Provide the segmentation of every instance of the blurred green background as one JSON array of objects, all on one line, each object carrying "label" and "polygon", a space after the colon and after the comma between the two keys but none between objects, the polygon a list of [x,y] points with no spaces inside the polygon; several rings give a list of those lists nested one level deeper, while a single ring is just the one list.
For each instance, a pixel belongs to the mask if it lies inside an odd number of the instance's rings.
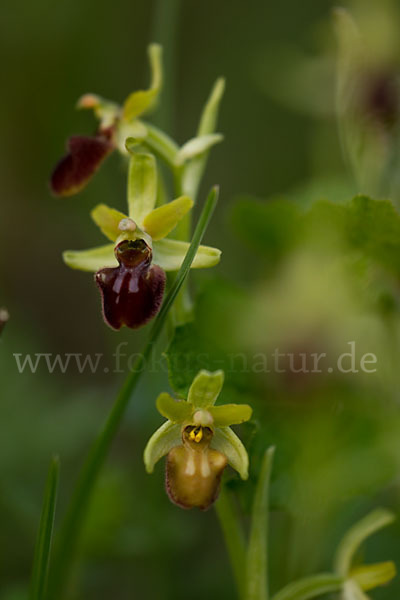
[{"label": "blurred green background", "polygon": [[[379,503],[399,510],[399,433],[397,355],[399,347],[399,309],[398,270],[376,268],[370,256],[353,256],[337,239],[329,218],[319,216],[294,243],[298,218],[274,208],[284,197],[304,209],[316,200],[348,201],[357,190],[342,158],[334,113],[334,37],[331,19],[332,2],[327,0],[293,1],[148,1],[14,2],[2,0],[0,26],[3,80],[0,98],[0,168],[2,185],[0,223],[0,304],[8,307],[11,317],[0,340],[1,451],[0,456],[0,600],[25,599],[47,467],[52,453],[59,453],[62,465],[57,524],[63,513],[78,471],[93,437],[106,416],[123,375],[112,372],[118,343],[128,355],[138,351],[147,331],[114,333],[103,325],[98,295],[90,275],[68,270],[60,260],[63,249],[95,246],[101,241],[88,213],[100,201],[123,210],[125,199],[124,166],[119,156],[113,154],[88,187],[77,197],[62,200],[51,197],[47,182],[69,134],[91,134],[96,126],[91,115],[73,110],[78,97],[88,91],[120,102],[133,90],[148,85],[147,45],[151,40],[165,43],[167,85],[164,99],[154,117],[180,144],[193,136],[201,109],[215,79],[223,74],[228,82],[218,125],[226,140],[212,151],[200,198],[214,182],[221,185],[221,200],[205,241],[224,250],[220,267],[192,277],[199,299],[193,336],[200,349],[210,353],[206,366],[218,368],[227,352],[271,352],[274,347],[346,350],[349,340],[356,340],[363,352],[375,352],[379,358],[378,374],[364,377],[283,377],[230,371],[224,399],[249,400],[255,407],[258,429],[252,443],[253,428],[241,430],[253,456],[251,481],[246,485],[230,479],[246,519],[262,449],[276,442],[277,457],[272,489],[271,572],[274,589],[301,575],[330,567],[332,552],[346,527]],[[166,600],[234,597],[234,583],[215,512],[184,512],[171,504],[164,492],[162,465],[152,477],[145,475],[142,459],[143,446],[161,420],[154,407],[155,396],[168,386],[165,362],[161,362],[141,382],[100,481],[80,550],[80,562],[67,595],[69,599],[144,598]],[[70,367],[65,374],[40,366],[35,373],[18,373],[14,353],[103,354],[102,366],[95,374]],[[399,524],[377,535],[367,546],[367,560],[400,559]],[[400,29],[395,2],[344,2],[363,16],[383,13]],[[394,598],[400,589],[396,580],[390,588],[373,592],[376,598]]]}]

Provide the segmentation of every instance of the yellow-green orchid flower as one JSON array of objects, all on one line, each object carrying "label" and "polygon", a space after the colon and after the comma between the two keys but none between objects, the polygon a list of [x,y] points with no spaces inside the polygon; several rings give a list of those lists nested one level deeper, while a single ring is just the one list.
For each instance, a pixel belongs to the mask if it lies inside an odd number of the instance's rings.
[{"label": "yellow-green orchid flower", "polygon": [[[67,143],[67,154],[58,162],[51,176],[50,185],[53,194],[57,196],[71,196],[83,189],[108,155],[115,150],[127,157],[126,139],[131,138],[132,144],[137,146],[144,145],[163,157],[174,168],[178,169],[185,163],[204,153],[223,139],[223,135],[209,131],[200,133],[180,147],[164,133],[141,119],[157,104],[161,92],[163,79],[162,60],[162,47],[157,44],[151,44],[148,49],[151,71],[151,81],[148,89],[136,91],[130,94],[122,105],[102,98],[94,94],[86,94],[79,99],[77,105],[78,109],[92,109],[99,123],[94,136],[72,136]],[[211,112],[218,104],[224,88],[223,80],[218,80],[210,99]]]},{"label": "yellow-green orchid flower", "polygon": [[[172,231],[183,216],[191,209],[193,202],[188,196],[182,196],[155,209],[157,190],[157,179],[156,162],[153,155],[145,153],[132,153],[130,160],[128,179],[128,215],[102,204],[95,207],[91,214],[94,221],[109,240],[108,244],[88,250],[64,252],[63,257],[66,264],[75,269],[96,272],[96,281],[102,294],[105,321],[114,329],[119,329],[123,324],[134,329],[143,325],[157,313],[161,305],[165,284],[165,271],[174,271],[179,269],[189,247],[189,243],[165,237]],[[214,266],[219,262],[221,253],[218,249],[206,246],[200,246],[192,264],[192,268],[205,268]]]},{"label": "yellow-green orchid flower", "polygon": [[171,501],[184,508],[198,507],[204,510],[208,508],[217,498],[221,476],[226,465],[230,464],[240,475],[243,480],[248,478],[248,455],[241,441],[229,426],[242,423],[251,418],[252,410],[250,406],[233,404],[214,406],[223,385],[224,371],[209,372],[202,369],[195,378],[190,388],[187,400],[176,400],[167,393],[162,393],[157,400],[157,409],[167,420],[151,437],[144,452],[144,460],[147,472],[152,473],[156,462],[168,454],[166,470],[166,488]]},{"label": "yellow-green orchid flower", "polygon": [[365,592],[388,583],[396,576],[396,568],[394,563],[390,561],[365,565],[353,565],[355,555],[365,539],[380,529],[392,523],[394,519],[394,514],[385,509],[376,509],[358,522],[345,534],[337,550],[335,561],[335,571],[345,579],[342,596],[343,600],[370,600]]}]

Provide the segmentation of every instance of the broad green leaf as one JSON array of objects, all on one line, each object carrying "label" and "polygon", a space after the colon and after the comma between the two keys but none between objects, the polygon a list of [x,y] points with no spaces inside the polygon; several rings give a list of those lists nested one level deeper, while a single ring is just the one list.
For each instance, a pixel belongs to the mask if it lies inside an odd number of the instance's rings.
[{"label": "broad green leaf", "polygon": [[142,228],[144,219],[153,209],[155,205],[157,196],[157,177],[156,162],[153,155],[145,153],[133,153],[130,158],[128,178],[128,197],[129,217],[132,219]]},{"label": "broad green leaf", "polygon": [[184,144],[180,149],[175,158],[176,165],[181,165],[187,160],[195,157],[201,154],[210,149],[210,148],[223,140],[223,134],[207,134],[193,138]]},{"label": "broad green leaf", "polygon": [[30,600],[44,600],[46,596],[47,583],[53,534],[54,521],[56,505],[59,475],[59,458],[53,458],[49,469],[43,502],[39,528],[35,549],[30,591]]},{"label": "broad green leaf", "polygon": [[328,573],[320,573],[322,574],[313,575],[288,584],[272,597],[272,600],[310,600],[329,593],[340,592],[344,583],[344,579],[337,575]]},{"label": "broad green leaf", "polygon": [[335,571],[342,576],[348,576],[351,569],[353,559],[357,551],[363,542],[370,536],[376,532],[392,523],[395,519],[395,515],[390,511],[384,508],[380,508],[373,511],[349,529],[341,541],[337,550],[334,565]]},{"label": "broad green leaf", "polygon": [[152,473],[154,469],[154,465],[173,448],[182,444],[181,429],[179,425],[167,421],[152,435],[146,446],[144,453],[144,461],[147,473]]},{"label": "broad green leaf", "polygon": [[107,238],[114,242],[116,241],[121,232],[118,227],[121,221],[126,218],[126,215],[115,209],[111,208],[104,204],[98,204],[91,212],[91,216],[93,220]]},{"label": "broad green leaf", "polygon": [[214,404],[220,393],[224,382],[224,373],[222,370],[216,371],[212,373],[202,369],[196,376],[190,387],[188,397],[188,402],[192,404],[196,408],[204,408],[206,409]]},{"label": "broad green leaf", "polygon": [[396,567],[393,561],[388,561],[379,563],[367,565],[362,565],[355,568],[351,569],[350,576],[361,588],[362,590],[367,591],[386,584],[390,582],[396,575]]},{"label": "broad green leaf", "polygon": [[151,211],[143,220],[143,227],[148,234],[156,241],[165,237],[175,228],[177,224],[182,218],[193,207],[193,201],[187,196],[182,196]]},{"label": "broad green leaf", "polygon": [[248,471],[249,461],[247,452],[241,441],[235,433],[228,427],[218,428],[215,432],[211,443],[211,447],[223,453],[227,458],[229,463],[239,474],[244,481],[248,478]]},{"label": "broad green leaf", "polygon": [[250,536],[248,544],[247,555],[246,589],[245,600],[268,600],[268,529],[269,507],[269,488],[274,452],[274,447],[270,447],[265,453],[260,472],[254,497],[251,517]]},{"label": "broad green leaf", "polygon": [[[154,263],[160,266],[167,271],[174,271],[179,269],[181,265],[188,248],[189,243],[165,238],[154,243],[153,252],[153,259]],[[206,268],[215,266],[220,262],[221,250],[207,246],[199,246],[196,256],[192,264],[191,268]]]},{"label": "broad green leaf", "polygon": [[74,269],[92,272],[96,272],[102,268],[109,267],[117,267],[118,263],[114,254],[114,244],[106,244],[108,245],[101,246],[87,250],[78,251],[68,250],[63,253],[63,259],[66,265]]},{"label": "broad green leaf", "polygon": [[129,95],[124,104],[123,109],[123,116],[125,120],[129,121],[137,117],[152,108],[157,99],[161,89],[163,76],[162,69],[162,49],[160,45],[156,44],[151,44],[148,49],[151,71],[151,82],[149,90],[139,90]]},{"label": "broad green leaf", "polygon": [[227,404],[225,405],[215,406],[208,409],[214,420],[214,427],[226,427],[231,425],[240,424],[250,419],[252,415],[252,409],[249,405],[241,404]]},{"label": "broad green leaf", "polygon": [[193,412],[193,407],[186,401],[174,399],[170,394],[164,392],[159,395],[156,401],[156,406],[161,415],[163,416],[173,423],[182,423],[191,417]]}]

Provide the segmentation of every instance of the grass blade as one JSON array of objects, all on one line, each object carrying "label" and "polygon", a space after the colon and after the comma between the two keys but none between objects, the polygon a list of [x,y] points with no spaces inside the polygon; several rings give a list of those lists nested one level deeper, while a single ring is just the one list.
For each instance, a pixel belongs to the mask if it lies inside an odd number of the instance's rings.
[{"label": "grass blade", "polygon": [[247,553],[246,590],[245,600],[268,600],[268,543],[267,539],[268,533],[268,506],[269,484],[275,447],[270,447],[265,453],[257,485],[253,504],[250,536]]},{"label": "grass blade", "polygon": [[50,555],[52,542],[57,493],[59,476],[59,461],[58,457],[54,457],[51,462],[47,478],[38,533],[34,555],[32,574],[31,579],[30,600],[41,600],[45,599],[49,569]]},{"label": "grass blade", "polygon": [[85,518],[91,496],[96,482],[133,393],[163,328],[168,314],[185,280],[217,203],[219,190],[215,186],[209,194],[206,201],[195,230],[188,251],[150,332],[148,341],[143,351],[138,357],[131,372],[126,379],[117,397],[102,429],[94,442],[80,475],[57,541],[57,553],[50,583],[50,598],[60,599],[65,590],[75,551]]},{"label": "grass blade", "polygon": [[304,578],[289,584],[273,596],[272,600],[309,600],[327,593],[341,592],[344,582],[343,578],[337,575],[328,573],[324,573]]}]

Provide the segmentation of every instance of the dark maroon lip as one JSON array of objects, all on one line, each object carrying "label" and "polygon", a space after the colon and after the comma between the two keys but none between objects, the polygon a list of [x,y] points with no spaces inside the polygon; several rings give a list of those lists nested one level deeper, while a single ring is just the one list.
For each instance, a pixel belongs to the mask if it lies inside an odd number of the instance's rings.
[{"label": "dark maroon lip", "polygon": [[164,271],[159,267],[151,264],[152,256],[151,250],[143,239],[136,240],[125,240],[118,244],[115,250],[115,254],[119,263],[119,267],[102,269],[96,273],[95,280],[101,294],[104,320],[111,328],[118,330],[123,326],[136,329],[144,325],[157,314],[161,306],[165,288],[166,276]]},{"label": "dark maroon lip", "polygon": [[84,188],[109,154],[113,151],[112,134],[108,130],[104,132],[100,132],[94,136],[72,136],[67,143],[67,154],[59,161],[54,170],[51,177],[50,184],[51,191],[55,196],[66,197],[76,194]]}]

